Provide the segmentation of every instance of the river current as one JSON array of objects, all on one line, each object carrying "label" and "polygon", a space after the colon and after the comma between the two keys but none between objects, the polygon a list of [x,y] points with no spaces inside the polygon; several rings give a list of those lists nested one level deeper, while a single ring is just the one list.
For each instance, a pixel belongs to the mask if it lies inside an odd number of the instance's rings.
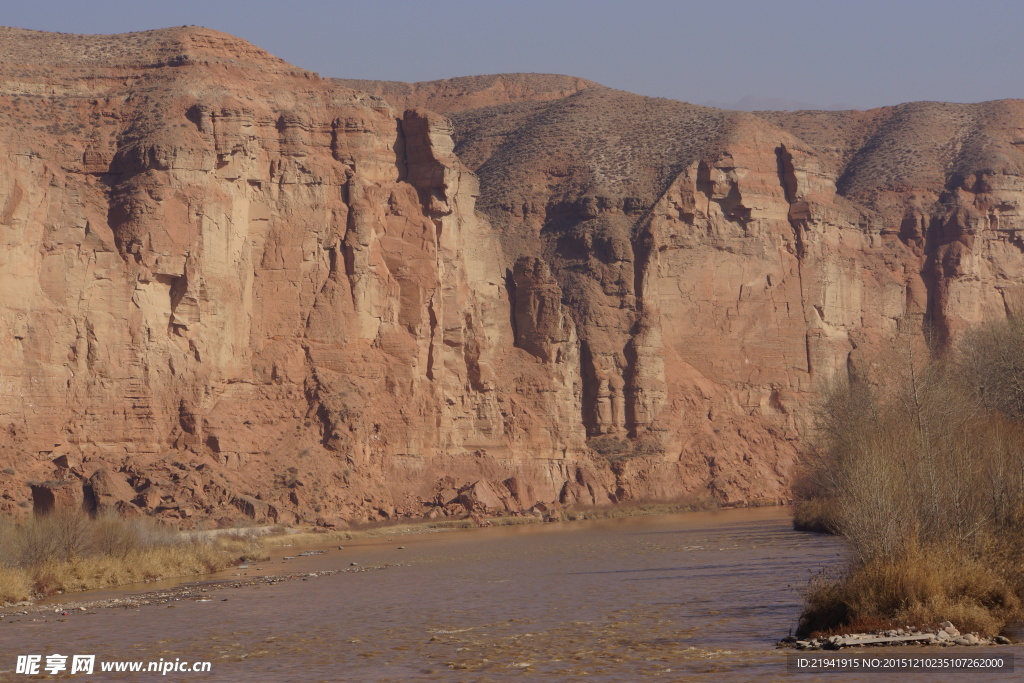
[{"label": "river current", "polygon": [[[210,591],[207,599],[11,619],[0,625],[0,680],[27,680],[13,671],[16,654],[96,654],[99,660],[211,661],[210,673],[64,675],[70,680],[323,681],[420,681],[855,680],[849,675],[792,674],[786,667],[788,652],[772,647],[794,627],[801,607],[800,591],[814,573],[841,564],[842,543],[833,537],[791,531],[787,509],[762,508],[382,537],[329,546],[323,554],[283,560],[301,549],[285,548],[267,562],[231,571],[227,575],[318,574],[299,580]],[[901,674],[899,680],[939,680],[932,676]],[[75,596],[75,600],[124,594],[108,592]],[[885,681],[887,674],[868,674],[862,680]],[[1019,646],[1000,650],[1021,653]],[[324,570],[347,570],[322,576]]]}]

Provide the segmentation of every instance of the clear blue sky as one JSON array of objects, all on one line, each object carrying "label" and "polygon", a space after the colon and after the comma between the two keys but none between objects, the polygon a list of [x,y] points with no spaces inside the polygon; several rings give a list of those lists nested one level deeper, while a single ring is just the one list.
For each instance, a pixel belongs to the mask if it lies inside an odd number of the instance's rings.
[{"label": "clear blue sky", "polygon": [[161,0],[29,0],[2,3],[0,24],[42,30],[79,33],[115,33],[187,24],[206,26],[242,37],[293,63],[326,76],[415,81],[464,75],[523,71],[573,74],[631,92],[697,102],[734,102],[747,95],[797,100],[825,106],[841,102],[864,108],[914,100],[974,101],[1024,97],[1024,2],[1008,0],[817,0],[733,1],[601,0],[397,0],[372,2],[356,0]]}]

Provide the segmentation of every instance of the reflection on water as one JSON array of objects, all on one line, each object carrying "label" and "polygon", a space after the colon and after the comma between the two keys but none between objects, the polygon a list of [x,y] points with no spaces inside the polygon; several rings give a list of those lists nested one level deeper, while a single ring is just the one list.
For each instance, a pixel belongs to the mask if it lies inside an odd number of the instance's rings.
[{"label": "reflection on water", "polygon": [[158,660],[176,658],[213,661],[213,671],[201,680],[292,681],[415,681],[570,680],[621,681],[655,678],[666,680],[769,680],[786,678],[785,654],[771,648],[794,624],[800,608],[799,590],[820,567],[838,562],[842,548],[836,539],[791,531],[786,509],[759,509],[694,513],[624,520],[497,528],[351,542],[322,555],[270,562],[247,569],[250,575],[316,572],[320,570],[392,564],[386,571],[348,573],[218,591],[209,602],[188,601],[128,610],[109,609],[56,621],[3,623],[0,636],[7,661],[0,661],[0,671],[13,669],[13,653],[95,653],[102,659]]}]

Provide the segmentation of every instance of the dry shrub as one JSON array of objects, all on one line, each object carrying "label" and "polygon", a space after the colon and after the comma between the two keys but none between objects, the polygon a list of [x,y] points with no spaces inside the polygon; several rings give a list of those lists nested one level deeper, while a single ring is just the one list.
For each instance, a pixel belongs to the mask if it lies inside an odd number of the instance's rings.
[{"label": "dry shrub", "polygon": [[187,539],[178,532],[150,518],[142,517],[124,519],[114,515],[91,518],[83,513],[62,513],[30,519],[19,525],[6,521],[0,523],[0,603],[26,599],[32,595],[41,596],[176,577],[210,573],[224,569],[239,561],[269,559],[257,540],[251,537],[222,540]]},{"label": "dry shrub", "polygon": [[793,530],[832,534],[837,533],[837,522],[832,516],[832,508],[830,501],[817,497],[811,497],[798,501],[793,511]]},{"label": "dry shrub", "polygon": [[12,521],[6,518],[0,518],[0,569],[15,567],[17,562],[19,547],[19,541],[18,530]]},{"label": "dry shrub", "polygon": [[103,515],[96,518],[93,529],[96,551],[102,555],[123,558],[141,545],[141,539],[136,526],[125,520],[113,515]]},{"label": "dry shrub", "polygon": [[[840,576],[821,576],[809,587],[800,632],[827,632],[869,622],[895,621],[921,626],[949,619],[963,629],[994,633],[1004,622],[1021,618],[1024,601],[1024,568],[1019,559],[1024,551],[1024,427],[1015,406],[1024,406],[1024,332],[1006,330],[1006,323],[996,328],[982,328],[967,337],[964,345],[941,360],[932,360],[926,351],[905,337],[874,369],[881,382],[859,376],[831,388],[819,412],[819,448],[808,461],[795,526],[835,531],[847,538],[852,565]],[[1000,373],[1007,375],[998,383],[991,378]]]},{"label": "dry shrub", "polygon": [[979,395],[987,407],[1002,413],[1018,421],[1024,421],[1024,325],[1013,319],[988,324],[967,333],[959,346],[959,353],[956,361],[960,371],[976,385]]},{"label": "dry shrub", "polygon": [[0,603],[7,602],[11,603],[29,599],[31,596],[31,587],[28,578],[24,572],[16,569],[0,567]]},{"label": "dry shrub", "polygon": [[215,538],[214,543],[217,548],[224,553],[231,556],[241,563],[248,562],[259,562],[269,560],[269,554],[262,540],[250,534],[242,532],[239,533],[220,535]]},{"label": "dry shrub", "polygon": [[813,581],[806,595],[806,605],[798,631],[802,635],[912,626],[926,627],[948,620],[962,630],[990,634],[997,634],[1004,623],[1019,614],[1022,605],[1020,587],[1009,581],[1002,568],[989,566],[984,560],[963,553],[950,555],[948,548],[936,547],[927,549],[913,548],[894,560],[873,559],[864,563],[855,563],[838,577],[823,575]]},{"label": "dry shrub", "polygon": [[40,594],[63,593],[185,576],[213,573],[233,565],[233,558],[223,553],[211,543],[198,542],[194,543],[178,543],[133,550],[124,556],[96,555],[69,561],[45,563],[34,568],[32,579],[36,591]]}]

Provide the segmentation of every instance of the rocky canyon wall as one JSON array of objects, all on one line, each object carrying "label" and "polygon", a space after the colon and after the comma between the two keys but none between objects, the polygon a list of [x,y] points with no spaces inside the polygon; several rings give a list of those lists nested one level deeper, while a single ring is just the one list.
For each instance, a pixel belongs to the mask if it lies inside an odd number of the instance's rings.
[{"label": "rocky canyon wall", "polygon": [[320,79],[224,33],[185,27],[118,36],[68,36],[2,28],[0,104],[0,508],[13,515],[60,505],[156,514],[181,524],[255,522],[340,524],[410,515],[447,515],[708,496],[729,504],[787,500],[791,468],[809,434],[809,408],[825,380],[856,368],[894,336],[899,321],[930,322],[946,340],[983,319],[1016,314],[1024,303],[1019,207],[1024,112],[1017,101],[979,105],[911,105],[872,112],[743,114],[643,98],[567,77],[510,75],[407,85]]},{"label": "rocky canyon wall", "polygon": [[[3,60],[5,73],[0,172],[0,223],[4,244],[0,283],[4,293],[0,465],[4,466],[3,506],[13,512],[24,508],[33,482],[37,501],[155,512],[187,522],[245,515],[260,521],[329,523],[428,513],[438,503],[476,497],[474,482],[490,507],[519,509],[557,498],[584,453],[584,434],[576,419],[579,385],[571,355],[540,359],[514,347],[511,304],[493,230],[474,211],[477,181],[454,157],[448,121],[434,113],[394,110],[384,101],[324,82],[228,36],[194,28],[108,38],[72,38],[8,30],[6,46],[26,49]],[[78,68],[54,69],[61,49]]]},{"label": "rocky canyon wall", "polygon": [[574,320],[581,348],[582,418],[591,448],[611,459],[630,496],[669,495],[679,481],[700,481],[720,500],[783,498],[794,460],[813,434],[813,406],[827,383],[852,373],[868,372],[903,329],[921,338],[928,332],[934,352],[941,353],[964,329],[1018,313],[1023,260],[1019,245],[1024,106],[1018,100],[966,105],[915,103],[865,112],[722,112],[677,102],[654,100],[595,86],[549,102],[524,101],[450,111],[456,131],[456,152],[481,175],[483,211],[499,229],[507,264],[527,254],[547,262],[560,290],[565,313]]}]

